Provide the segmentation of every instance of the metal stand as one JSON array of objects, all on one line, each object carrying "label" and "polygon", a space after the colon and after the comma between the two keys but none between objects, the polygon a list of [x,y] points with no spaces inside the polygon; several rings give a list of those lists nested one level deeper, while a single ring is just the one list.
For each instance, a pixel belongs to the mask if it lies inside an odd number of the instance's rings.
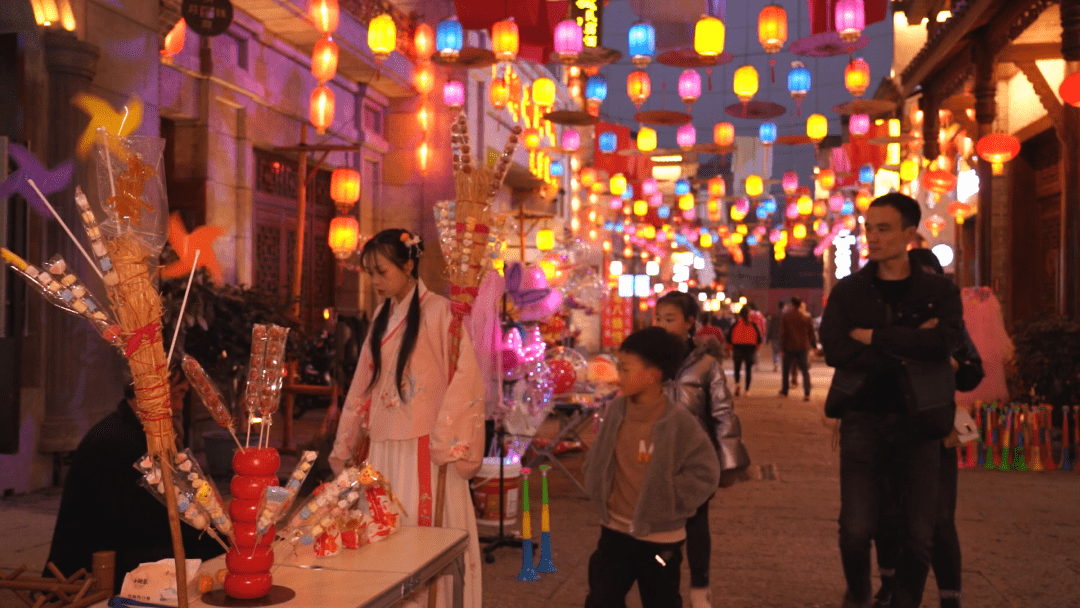
[{"label": "metal stand", "polygon": [[524,541],[519,535],[505,533],[504,523],[505,509],[504,471],[505,457],[505,444],[504,440],[506,433],[501,422],[496,429],[496,439],[498,443],[499,465],[499,527],[497,536],[480,536],[479,541],[486,544],[483,549],[485,563],[491,563],[495,561],[494,551],[501,547],[522,547]]}]

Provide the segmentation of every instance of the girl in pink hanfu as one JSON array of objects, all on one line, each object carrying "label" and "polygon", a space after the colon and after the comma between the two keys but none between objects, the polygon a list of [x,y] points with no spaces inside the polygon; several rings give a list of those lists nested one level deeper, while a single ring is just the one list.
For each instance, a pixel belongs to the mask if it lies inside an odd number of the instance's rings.
[{"label": "girl in pink hanfu", "polygon": [[1009,396],[1005,375],[1005,363],[1012,357],[1014,346],[1005,328],[1000,305],[996,297],[988,287],[971,287],[962,289],[962,298],[964,310],[963,317],[968,332],[981,358],[985,376],[977,388],[970,392],[956,392],[956,402],[958,406],[967,407],[977,401],[987,404],[996,401],[1006,402]]},{"label": "girl in pink hanfu", "polygon": [[[467,531],[469,540],[465,572],[465,607],[481,608],[480,552],[474,511],[468,483],[482,463],[485,408],[483,383],[470,339],[464,330],[453,328],[450,301],[428,290],[418,276],[418,263],[424,247],[420,238],[402,229],[388,229],[377,234],[365,244],[360,255],[362,263],[383,303],[377,308],[343,407],[338,433],[329,460],[336,474],[353,457],[363,437],[371,439],[367,462],[386,476],[404,508],[404,526],[432,526],[439,466],[448,462],[442,527]],[[452,597],[450,576],[439,581],[438,606],[449,606]],[[460,350],[455,367],[451,369],[451,334],[461,330]],[[426,607],[426,590],[411,599]]]}]

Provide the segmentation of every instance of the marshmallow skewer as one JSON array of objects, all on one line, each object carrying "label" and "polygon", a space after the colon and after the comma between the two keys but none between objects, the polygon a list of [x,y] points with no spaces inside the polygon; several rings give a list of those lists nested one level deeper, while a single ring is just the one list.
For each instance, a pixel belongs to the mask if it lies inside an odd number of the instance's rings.
[{"label": "marshmallow skewer", "polygon": [[119,282],[119,276],[114,268],[96,218],[81,187],[77,186],[75,196],[77,206],[91,245],[91,249],[98,264],[98,270],[107,288],[111,289],[117,286]]}]

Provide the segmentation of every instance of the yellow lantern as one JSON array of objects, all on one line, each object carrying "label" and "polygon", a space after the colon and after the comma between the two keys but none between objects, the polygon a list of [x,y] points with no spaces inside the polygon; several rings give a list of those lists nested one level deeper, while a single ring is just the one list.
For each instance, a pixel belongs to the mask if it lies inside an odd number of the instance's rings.
[{"label": "yellow lantern", "polygon": [[339,51],[338,46],[329,36],[325,36],[315,43],[312,56],[312,63],[311,70],[312,74],[321,84],[331,80],[335,77],[338,63]]},{"label": "yellow lantern", "polygon": [[917,162],[912,159],[906,159],[900,163],[899,172],[901,180],[905,182],[913,182],[918,178],[919,172],[919,167]]},{"label": "yellow lantern", "polygon": [[369,22],[368,29],[368,45],[377,62],[380,62],[388,57],[396,49],[396,26],[391,15],[387,14],[383,14],[376,17]]},{"label": "yellow lantern", "polygon": [[760,196],[763,192],[763,181],[761,177],[757,175],[751,174],[745,180],[745,189],[747,196],[754,197]]},{"label": "yellow lantern", "polygon": [[861,97],[870,84],[870,67],[868,63],[861,58],[854,58],[849,63],[845,69],[845,86],[854,97]]},{"label": "yellow lantern", "polygon": [[414,86],[420,95],[427,95],[434,89],[434,74],[433,69],[430,63],[423,63],[414,67],[413,80]]},{"label": "yellow lantern", "polygon": [[489,91],[489,103],[497,109],[502,109],[506,107],[509,101],[510,95],[510,89],[506,82],[503,78],[497,78],[492,80]]},{"label": "yellow lantern", "polygon": [[821,169],[818,174],[817,178],[819,187],[824,190],[832,190],[835,186],[835,172],[831,169]]},{"label": "yellow lantern", "polygon": [[807,118],[806,127],[806,131],[807,135],[813,142],[817,143],[823,140],[828,134],[828,120],[823,114],[813,114]]},{"label": "yellow lantern", "polygon": [[639,216],[645,216],[648,212],[648,204],[646,200],[638,200],[634,201],[633,206],[633,211],[634,215]]},{"label": "yellow lantern", "polygon": [[757,70],[751,65],[746,65],[742,66],[735,71],[733,81],[733,89],[738,98],[745,104],[749,102],[757,93],[759,86],[759,80]]},{"label": "yellow lantern", "polygon": [[796,200],[796,208],[799,215],[806,216],[810,215],[813,211],[814,201],[810,196],[803,194]]},{"label": "yellow lantern", "polygon": [[638,70],[630,73],[627,77],[627,92],[628,96],[637,109],[647,100],[651,93],[651,81],[649,76],[646,72]]},{"label": "yellow lantern", "polygon": [[320,85],[313,90],[310,100],[309,117],[318,134],[325,134],[326,130],[333,122],[335,110],[335,101],[334,94],[331,89],[324,85]]},{"label": "yellow lantern", "polygon": [[610,178],[609,187],[610,193],[615,196],[620,196],[625,192],[627,185],[626,177],[622,173],[618,173]]},{"label": "yellow lantern", "polygon": [[333,171],[331,175],[330,194],[339,210],[345,215],[360,198],[360,175],[358,171],[348,168],[338,168]]},{"label": "yellow lantern", "polygon": [[797,240],[800,240],[805,238],[807,234],[807,230],[805,224],[799,223],[793,226],[792,231],[792,237]]},{"label": "yellow lantern", "polygon": [[536,248],[541,251],[548,251],[553,249],[555,244],[555,239],[553,230],[544,228],[537,230],[535,240]]},{"label": "yellow lantern", "polygon": [[700,246],[705,249],[710,249],[713,245],[713,241],[711,233],[707,232],[703,232],[700,236],[699,241]]},{"label": "yellow lantern", "polygon": [[873,199],[873,198],[869,191],[865,190],[860,190],[856,195],[854,203],[857,209],[861,212],[865,212],[869,207]]},{"label": "yellow lantern", "polygon": [[338,0],[312,0],[309,4],[309,15],[317,31],[324,35],[328,35],[336,31],[339,21],[339,11]]},{"label": "yellow lantern", "polygon": [[328,244],[336,257],[340,259],[348,258],[357,248],[359,244],[359,223],[355,218],[347,216],[339,216],[331,219],[328,235]]},{"label": "yellow lantern", "polygon": [[598,177],[596,169],[589,167],[581,169],[580,176],[580,183],[585,188],[591,188],[597,181]]},{"label": "yellow lantern", "polygon": [[519,49],[519,34],[518,27],[512,18],[497,22],[492,25],[492,49],[498,61],[513,61],[518,53]]},{"label": "yellow lantern", "polygon": [[731,122],[719,122],[714,127],[713,133],[714,139],[714,143],[719,146],[729,146],[734,143],[735,133],[735,129]]},{"label": "yellow lantern", "polygon": [[822,200],[820,200],[814,203],[812,212],[814,216],[820,218],[824,217],[828,212],[828,206],[826,202]]},{"label": "yellow lantern", "polygon": [[640,152],[650,152],[656,149],[657,145],[657,135],[656,131],[648,127],[642,126],[637,135],[637,147]]},{"label": "yellow lantern", "polygon": [[696,24],[694,38],[694,49],[700,56],[708,58],[716,58],[724,51],[726,29],[724,24],[719,18],[703,15]]},{"label": "yellow lantern", "polygon": [[694,200],[694,196],[691,194],[685,194],[678,197],[678,208],[683,211],[688,211],[694,209],[695,204]]},{"label": "yellow lantern", "polygon": [[556,88],[555,84],[551,79],[545,78],[539,78],[533,82],[532,93],[533,101],[537,106],[544,107],[550,107],[554,104],[556,93]]}]

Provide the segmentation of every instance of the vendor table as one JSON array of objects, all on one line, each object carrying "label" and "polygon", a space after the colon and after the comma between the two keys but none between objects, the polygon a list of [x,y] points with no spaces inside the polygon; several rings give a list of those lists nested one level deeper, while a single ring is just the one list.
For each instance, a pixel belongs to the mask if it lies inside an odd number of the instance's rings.
[{"label": "vendor table", "polygon": [[547,444],[541,447],[534,446],[535,456],[529,461],[528,466],[533,469],[544,460],[548,460],[558,469],[588,498],[588,494],[582,484],[566,467],[558,458],[555,452],[561,441],[577,441],[587,448],[581,434],[592,421],[597,410],[605,404],[607,400],[597,400],[573,403],[556,403],[552,411],[558,417],[559,429],[555,437],[551,438]]},{"label": "vendor table", "polygon": [[[443,574],[453,575],[453,607],[460,608],[464,606],[464,558],[469,538],[463,530],[422,527],[404,527],[384,540],[354,550],[344,550],[334,557],[318,558],[306,547],[294,556],[287,546],[277,545],[275,551],[277,558],[272,572],[275,586],[291,588],[297,594],[293,599],[274,606],[319,606],[325,608],[389,608]],[[211,576],[224,566],[224,555],[202,564],[200,571]],[[208,606],[196,597],[188,602],[191,607]]]}]

